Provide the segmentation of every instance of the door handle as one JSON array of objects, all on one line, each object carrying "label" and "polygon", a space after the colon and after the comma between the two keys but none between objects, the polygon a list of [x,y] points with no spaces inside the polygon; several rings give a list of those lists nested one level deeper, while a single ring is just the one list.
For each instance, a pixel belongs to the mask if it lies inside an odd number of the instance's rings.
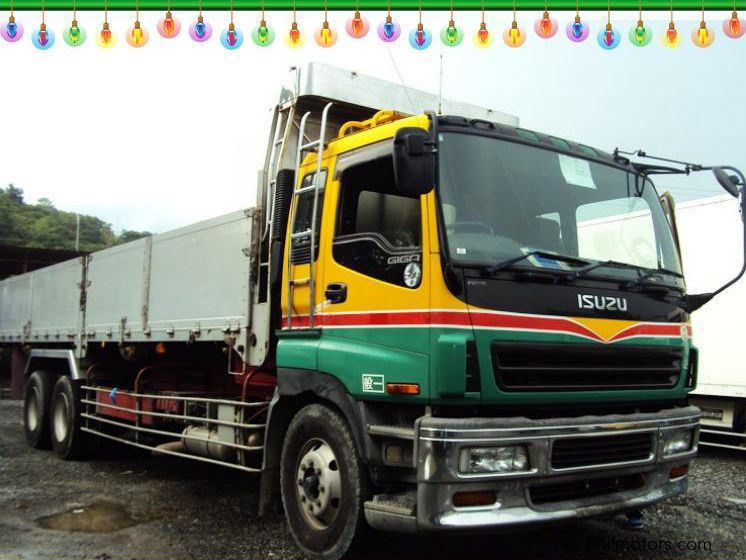
[{"label": "door handle", "polygon": [[347,288],[346,284],[342,283],[331,283],[327,285],[325,292],[325,297],[329,302],[333,304],[345,302],[347,298]]}]

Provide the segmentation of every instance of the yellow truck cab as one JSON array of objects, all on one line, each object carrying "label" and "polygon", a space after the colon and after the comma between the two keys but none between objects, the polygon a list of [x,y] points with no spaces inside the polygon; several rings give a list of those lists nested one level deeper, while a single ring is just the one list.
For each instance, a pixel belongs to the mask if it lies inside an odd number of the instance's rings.
[{"label": "yellow truck cab", "polygon": [[[504,124],[428,113],[409,117],[383,109],[367,120],[345,123],[335,138],[303,148],[289,212],[284,248],[281,328],[277,332],[278,392],[335,394],[363,433],[357,434],[360,456],[380,494],[368,496],[362,507],[368,523],[377,528],[414,532],[512,527],[637,508],[685,491],[687,465],[696,452],[699,412],[685,403],[693,384],[696,361],[688,315],[672,295],[684,289],[676,245],[654,187],[624,160],[583,145]],[[282,481],[286,510],[296,503],[298,516],[288,515],[295,536],[334,517],[333,507],[313,504],[319,479],[338,479],[323,468],[287,470]],[[301,466],[320,456],[337,457],[321,438],[315,451],[289,449]],[[637,281],[651,266],[661,270],[663,290],[638,289]],[[439,164],[432,175],[417,176],[418,161],[429,156]],[[421,177],[438,186],[415,184]]]}]

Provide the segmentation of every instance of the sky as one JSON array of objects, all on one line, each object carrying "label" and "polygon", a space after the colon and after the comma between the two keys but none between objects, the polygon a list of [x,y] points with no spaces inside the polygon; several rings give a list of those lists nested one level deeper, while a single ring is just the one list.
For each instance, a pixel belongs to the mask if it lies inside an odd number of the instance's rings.
[{"label": "sky", "polygon": [[[215,30],[212,40],[201,45],[192,41],[185,30],[196,14],[176,13],[184,25],[179,37],[165,41],[154,29],[159,13],[141,13],[141,21],[151,32],[150,42],[141,50],[127,46],[122,35],[135,16],[129,13],[110,13],[111,28],[119,35],[119,45],[106,51],[97,47],[91,37],[101,27],[101,13],[79,12],[78,21],[89,31],[89,42],[74,50],[63,43],[60,33],[71,17],[70,13],[47,13],[47,25],[57,33],[57,43],[50,51],[37,51],[26,36],[15,45],[0,41],[0,185],[13,183],[25,191],[28,202],[47,197],[60,209],[95,215],[111,223],[115,230],[130,229],[160,232],[255,204],[256,172],[263,163],[271,111],[289,67],[313,60],[398,82],[399,73],[407,86],[437,92],[440,84],[440,57],[443,53],[443,96],[518,115],[522,126],[612,151],[615,147],[710,164],[727,163],[746,168],[743,134],[746,129],[746,39],[728,40],[720,26],[729,11],[706,14],[718,37],[709,49],[696,49],[689,36],[698,23],[698,13],[676,13],[677,26],[685,37],[679,50],[664,49],[659,38],[667,26],[667,13],[646,13],[644,21],[655,29],[655,41],[643,49],[632,47],[626,37],[616,51],[602,51],[594,37],[606,13],[582,13],[592,27],[592,36],[585,43],[573,44],[564,36],[564,27],[575,14],[554,12],[562,29],[552,40],[541,40],[530,29],[540,12],[518,12],[529,38],[520,49],[508,49],[499,38],[490,49],[477,49],[470,41],[479,24],[479,13],[456,13],[456,21],[469,36],[456,48],[443,47],[436,36],[430,49],[415,52],[403,35],[416,25],[416,13],[394,13],[404,32],[398,42],[387,47],[373,32],[358,41],[345,36],[343,26],[350,13],[330,13],[329,22],[341,32],[338,43],[328,50],[316,46],[309,34],[321,24],[321,13],[299,12],[298,23],[307,36],[302,49],[288,49],[280,39],[292,21],[289,12],[271,12],[266,17],[279,35],[273,46],[261,49],[248,40],[237,51],[226,51],[216,37],[229,20],[226,12],[205,13]],[[679,181],[658,181],[659,188],[669,186],[679,201],[721,193],[710,174]],[[423,23],[437,34],[449,18],[446,12],[424,12]],[[487,13],[488,29],[500,33],[509,25],[511,13]],[[625,34],[638,18],[636,13],[613,12],[611,21]],[[258,13],[237,12],[235,23],[247,33],[256,23]],[[40,19],[40,13],[16,13],[29,35]],[[375,26],[386,14],[374,12],[366,14]]]}]

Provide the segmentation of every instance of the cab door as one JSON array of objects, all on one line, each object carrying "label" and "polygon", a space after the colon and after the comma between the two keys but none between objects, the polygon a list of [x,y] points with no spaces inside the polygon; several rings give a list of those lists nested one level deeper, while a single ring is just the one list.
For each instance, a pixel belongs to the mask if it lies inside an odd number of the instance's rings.
[{"label": "cab door", "polygon": [[395,190],[392,156],[380,157],[380,151],[374,159],[365,162],[357,154],[356,164],[344,167],[330,184],[323,227],[324,238],[331,241],[323,255],[323,278],[324,292],[319,315],[323,329],[319,355],[319,370],[339,377],[353,395],[369,399],[390,398],[388,384],[410,384],[410,391],[416,385],[418,390],[404,397],[409,402],[421,399],[428,393],[429,293],[428,261],[425,196],[407,197]]}]

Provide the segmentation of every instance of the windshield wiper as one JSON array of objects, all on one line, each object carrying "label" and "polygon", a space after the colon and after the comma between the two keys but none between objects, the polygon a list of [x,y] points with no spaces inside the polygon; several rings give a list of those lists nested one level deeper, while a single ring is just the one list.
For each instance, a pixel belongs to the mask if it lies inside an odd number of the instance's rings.
[{"label": "windshield wiper", "polygon": [[638,270],[640,268],[633,265],[612,260],[608,260],[604,261],[601,261],[591,264],[572,273],[567,278],[567,282],[572,282],[580,278],[585,276],[592,271],[598,268],[607,266],[612,267],[632,269]]},{"label": "windshield wiper", "polygon": [[622,286],[625,288],[631,288],[640,285],[643,281],[656,276],[660,277],[664,274],[672,275],[679,278],[684,278],[684,275],[676,271],[671,270],[662,268],[657,270],[651,270],[639,275],[636,279],[627,282]]},{"label": "windshield wiper", "polygon": [[[571,256],[566,256],[542,250],[533,250],[527,252],[522,255],[508,259],[481,269],[484,276],[489,276],[499,271],[510,267],[514,264],[533,256],[537,256],[557,261],[561,261],[573,264],[585,264],[588,262]],[[548,270],[555,270],[557,269],[545,268]]]},{"label": "windshield wiper", "polygon": [[[639,274],[637,278],[623,283],[622,287],[626,289],[640,285],[645,280],[655,276],[661,276],[666,273],[683,279],[684,275],[672,270],[662,268],[641,273],[639,266],[612,260],[606,260],[597,262],[576,271],[568,275],[567,282],[570,283],[580,278],[585,276],[592,271],[605,266],[637,270]],[[656,284],[656,286],[665,287],[665,286]]]}]

